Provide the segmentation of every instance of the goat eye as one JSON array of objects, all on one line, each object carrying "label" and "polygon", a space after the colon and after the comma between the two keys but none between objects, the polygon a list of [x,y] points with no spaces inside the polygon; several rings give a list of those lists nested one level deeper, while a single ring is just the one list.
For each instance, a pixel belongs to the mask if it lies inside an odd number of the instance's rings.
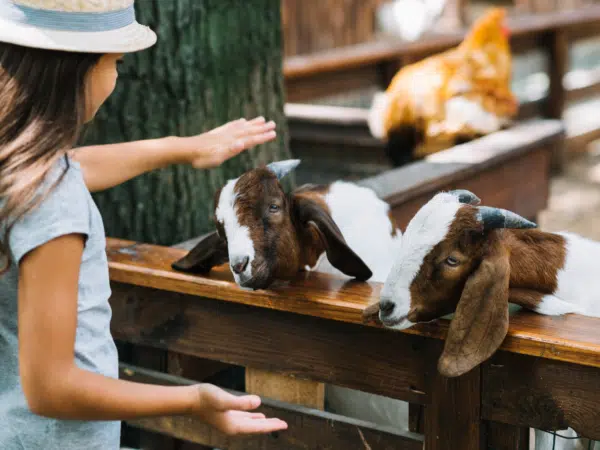
[{"label": "goat eye", "polygon": [[445,262],[446,262],[446,264],[452,267],[459,265],[459,261],[455,258],[451,256],[447,258]]},{"label": "goat eye", "polygon": [[279,206],[275,204],[271,204],[269,207],[269,211],[272,213],[278,212],[280,209],[280,207]]}]

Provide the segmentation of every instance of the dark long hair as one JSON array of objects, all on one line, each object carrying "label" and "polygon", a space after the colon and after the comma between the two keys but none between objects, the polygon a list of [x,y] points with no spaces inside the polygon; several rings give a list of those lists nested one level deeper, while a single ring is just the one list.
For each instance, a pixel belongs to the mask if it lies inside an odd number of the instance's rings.
[{"label": "dark long hair", "polygon": [[39,192],[42,182],[57,160],[65,155],[76,143],[86,119],[86,80],[88,74],[98,61],[101,55],[53,51],[28,48],[0,42],[0,199],[3,203],[0,212],[0,224],[5,233],[0,243],[0,274],[6,271],[12,262],[8,244],[10,233],[15,223],[39,204],[60,179],[43,192]]}]

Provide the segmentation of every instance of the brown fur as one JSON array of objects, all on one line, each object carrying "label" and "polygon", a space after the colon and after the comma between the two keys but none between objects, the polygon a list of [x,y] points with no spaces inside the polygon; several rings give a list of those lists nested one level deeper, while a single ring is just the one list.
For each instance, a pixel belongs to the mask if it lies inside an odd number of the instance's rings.
[{"label": "brown fur", "polygon": [[510,268],[508,251],[497,235],[492,237],[486,257],[467,280],[456,308],[456,313],[450,325],[443,352],[438,363],[438,369],[441,374],[450,377],[462,375],[490,357],[502,343],[507,333],[509,320],[508,313],[508,299]]},{"label": "brown fur", "polygon": [[547,294],[553,293],[557,288],[558,278],[558,271],[564,267],[566,256],[566,243],[563,236],[534,229],[529,230],[504,230],[506,244],[510,250],[511,273],[510,284],[511,288],[529,289]]},{"label": "brown fur", "polygon": [[[506,229],[484,230],[476,217],[476,207],[465,205],[457,213],[446,238],[431,250],[411,285],[411,307],[407,319],[414,323],[430,321],[455,312],[449,331],[444,352],[439,363],[440,372],[448,376],[456,376],[466,372],[489,357],[500,345],[506,333],[508,324],[508,301],[535,310],[544,295],[553,293],[556,289],[558,272],[564,265],[566,256],[565,240],[562,236],[533,229],[520,230]],[[447,263],[448,256],[459,262],[453,266]]]},{"label": "brown fur", "polygon": [[[267,169],[261,168],[247,172],[240,177],[235,188],[238,220],[240,225],[249,227],[251,239],[254,243],[257,253],[253,262],[253,270],[258,273],[264,272],[264,266],[271,264],[276,260],[276,267],[270,268],[273,275],[282,278],[289,278],[299,271],[301,262],[300,257],[301,253],[299,240],[292,222],[290,212],[291,204],[276,176]],[[279,213],[270,213],[269,208],[272,203],[280,207]]]},{"label": "brown fur", "polygon": [[[464,207],[459,210],[455,219],[450,228],[447,238],[434,247],[426,257],[410,288],[411,294],[411,308],[407,318],[413,323],[430,321],[453,312],[457,305],[465,283],[470,274],[477,268],[480,260],[487,248],[487,241],[483,233],[483,226],[477,221],[475,208],[469,207]],[[450,255],[462,263],[456,267],[450,267],[445,262]]]},{"label": "brown fur", "polygon": [[[325,251],[325,246],[317,230],[313,227],[306,228],[296,225],[299,232],[301,253],[299,262],[300,270],[307,266],[312,268],[317,264],[318,260]],[[296,190],[292,196],[297,203],[300,200],[314,202],[328,214],[330,214],[329,208],[324,199],[329,190],[329,186],[319,185],[305,185]]]},{"label": "brown fur", "polygon": [[[330,186],[304,185],[290,195],[286,195],[275,174],[266,168],[259,168],[247,172],[240,177],[235,186],[237,217],[240,225],[248,227],[256,251],[252,266],[253,279],[252,284],[255,288],[266,288],[275,279],[289,279],[307,267],[314,267],[325,251],[332,265],[344,273],[360,279],[368,279],[371,275],[370,270],[358,256],[347,246],[341,232],[333,220],[324,198]],[[209,243],[201,242],[185,257],[173,264],[173,268],[190,272],[207,272],[206,268],[216,261],[228,261],[225,231],[223,225],[216,222],[217,232],[210,237]],[[220,190],[215,196],[215,209],[219,203]],[[280,208],[276,211],[271,210],[271,205],[276,205]],[[217,233],[220,239],[215,239]]]}]

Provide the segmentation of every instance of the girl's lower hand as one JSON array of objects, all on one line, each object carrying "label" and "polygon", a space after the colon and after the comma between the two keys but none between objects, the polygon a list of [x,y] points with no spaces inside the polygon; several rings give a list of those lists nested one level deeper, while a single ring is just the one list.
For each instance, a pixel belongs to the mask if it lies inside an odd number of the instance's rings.
[{"label": "girl's lower hand", "polygon": [[275,418],[267,418],[261,413],[249,412],[260,406],[260,398],[254,395],[236,396],[229,393],[212,384],[201,384],[190,387],[196,389],[197,399],[192,406],[191,414],[228,435],[259,434],[268,433],[288,428],[286,422]]},{"label": "girl's lower hand", "polygon": [[241,119],[233,121],[200,135],[178,139],[179,143],[183,149],[185,155],[184,160],[196,168],[201,169],[217,167],[225,161],[250,148],[273,140],[276,136],[274,121],[266,122],[262,116],[251,120]]}]

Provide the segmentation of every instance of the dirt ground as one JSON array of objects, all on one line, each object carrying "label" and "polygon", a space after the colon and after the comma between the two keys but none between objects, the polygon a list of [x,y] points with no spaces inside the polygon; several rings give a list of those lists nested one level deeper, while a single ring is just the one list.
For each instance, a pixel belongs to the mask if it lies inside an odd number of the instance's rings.
[{"label": "dirt ground", "polygon": [[568,164],[563,174],[554,177],[551,184],[551,193],[548,208],[540,214],[539,223],[541,228],[550,231],[569,231],[579,233],[590,238],[600,240],[600,141],[590,145],[589,153],[580,157]]}]

